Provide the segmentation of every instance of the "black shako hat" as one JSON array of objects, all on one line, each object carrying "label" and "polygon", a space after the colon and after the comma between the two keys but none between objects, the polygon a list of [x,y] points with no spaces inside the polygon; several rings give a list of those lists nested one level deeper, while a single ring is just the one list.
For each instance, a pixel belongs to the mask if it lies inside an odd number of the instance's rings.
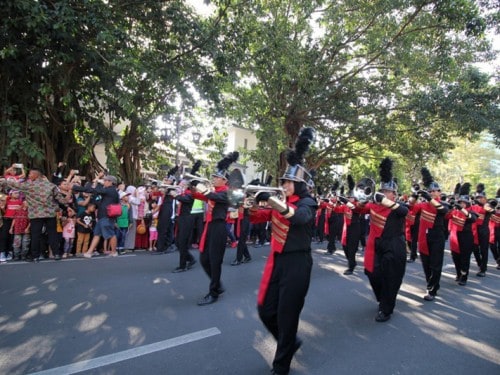
[{"label": "black shako hat", "polygon": [[428,192],[433,191],[441,191],[441,189],[439,185],[434,179],[430,172],[426,167],[421,167],[421,172],[423,184],[425,188]]},{"label": "black shako hat", "polygon": [[228,168],[229,168],[231,164],[237,161],[239,157],[239,152],[235,151],[229,153],[222,159],[217,163],[216,170],[212,175],[214,177],[218,177],[223,178],[227,180],[229,176]]},{"label": "black shako hat", "polygon": [[286,158],[288,165],[286,171],[280,179],[281,181],[286,180],[305,183],[309,186],[314,186],[312,176],[302,164],[304,164],[304,157],[314,139],[314,129],[310,127],[306,127],[301,130],[295,144],[295,148],[288,151]]},{"label": "black shako hat", "polygon": [[381,180],[380,186],[380,190],[388,190],[392,191],[397,192],[398,188],[396,183],[393,178],[392,171],[393,162],[390,158],[386,157],[381,162],[379,168],[379,173]]}]

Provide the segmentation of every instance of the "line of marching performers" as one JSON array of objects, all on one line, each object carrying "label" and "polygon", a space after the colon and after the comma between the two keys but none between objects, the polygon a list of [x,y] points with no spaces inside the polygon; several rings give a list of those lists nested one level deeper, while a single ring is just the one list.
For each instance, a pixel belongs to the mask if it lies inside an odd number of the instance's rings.
[{"label": "line of marching performers", "polygon": [[[457,184],[453,195],[445,195],[426,167],[421,170],[423,183],[413,185],[411,194],[397,197],[397,202],[406,205],[408,212],[405,217],[405,235],[408,257],[407,262],[411,263],[415,261],[419,252],[427,283],[427,293],[423,298],[428,301],[433,301],[439,289],[446,240],[448,241],[456,271],[456,281],[463,286],[467,284],[472,253],[478,266],[477,277],[484,277],[487,271],[488,255],[490,249],[499,270],[500,267],[500,188],[495,199],[487,199],[484,183],[478,184],[475,192],[471,194],[471,183]],[[328,198],[320,198],[319,207],[316,217],[318,242],[322,242],[322,232],[328,236],[327,254],[333,254],[336,250],[335,241],[340,240],[348,265],[343,275],[352,275],[356,264],[356,254],[360,245],[362,249],[366,246],[366,219],[370,217],[363,201],[363,193],[359,194],[359,188],[349,174],[347,178],[348,189],[345,195],[337,182],[333,185]]]},{"label": "line of marching performers", "polygon": [[[500,211],[496,208],[499,198],[487,200],[483,186],[479,185],[474,197],[470,195],[470,184],[463,184],[455,196],[443,197],[440,187],[426,168],[422,168],[422,186],[416,187],[410,197],[399,196],[397,184],[392,175],[392,159],[386,158],[380,162],[378,188],[373,180],[365,178],[356,184],[348,178],[348,190],[345,195],[334,190],[329,198],[315,199],[312,194],[313,180],[311,173],[304,167],[304,156],[313,140],[314,132],[310,127],[301,130],[294,149],[287,153],[287,168],[280,180],[281,195],[270,193],[263,188],[262,194],[246,195],[239,203],[250,223],[272,222],[270,252],[263,272],[257,299],[257,308],[261,321],[276,340],[277,345],[272,367],[272,374],[288,374],[293,356],[303,343],[297,335],[299,321],[309,287],[312,268],[311,244],[319,225],[328,236],[327,253],[335,252],[335,239],[340,237],[348,264],[345,275],[353,274],[356,266],[356,253],[360,243],[364,248],[364,269],[378,304],[375,322],[386,322],[391,318],[408,261],[415,261],[418,248],[426,279],[425,301],[434,301],[439,289],[446,240],[449,239],[458,283],[465,286],[469,273],[471,253],[475,255],[479,268],[478,277],[484,277],[487,270],[489,244],[496,261],[500,262],[499,251]],[[184,204],[189,198],[206,201],[208,210],[200,244],[200,262],[210,281],[207,294],[197,302],[201,306],[215,303],[225,291],[222,282],[222,263],[226,246],[226,216],[229,208],[235,201],[230,198],[235,193],[230,189],[232,173],[228,172],[230,165],[238,159],[238,153],[232,152],[220,161],[210,180],[191,176],[188,182],[190,198],[173,195]],[[180,260],[182,269],[195,259],[188,257]],[[316,237],[319,242],[325,239],[321,234]],[[338,222],[343,219],[341,235]],[[180,247],[181,258],[185,249]]]}]

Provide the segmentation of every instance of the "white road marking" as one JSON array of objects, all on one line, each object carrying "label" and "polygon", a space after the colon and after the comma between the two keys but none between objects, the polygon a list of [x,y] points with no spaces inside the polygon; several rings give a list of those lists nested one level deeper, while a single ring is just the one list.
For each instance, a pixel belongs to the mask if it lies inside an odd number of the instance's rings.
[{"label": "white road marking", "polygon": [[174,338],[143,346],[108,355],[87,360],[68,365],[29,374],[32,375],[68,375],[81,372],[123,361],[160,351],[185,344],[203,339],[220,334],[222,333],[218,328],[215,327],[204,330],[195,332]]}]

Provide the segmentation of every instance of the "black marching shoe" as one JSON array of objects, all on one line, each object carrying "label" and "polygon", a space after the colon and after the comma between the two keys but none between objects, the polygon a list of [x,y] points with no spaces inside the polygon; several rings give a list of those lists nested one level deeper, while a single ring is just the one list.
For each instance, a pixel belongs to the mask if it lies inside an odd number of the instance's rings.
[{"label": "black marching shoe", "polygon": [[194,258],[193,260],[187,262],[187,269],[191,269],[197,262]]},{"label": "black marching shoe", "polygon": [[171,272],[176,273],[184,272],[188,270],[188,267],[178,267],[176,268]]},{"label": "black marching shoe", "polygon": [[200,306],[211,304],[217,302],[217,300],[218,298],[211,295],[212,294],[207,294],[207,295],[196,303]]},{"label": "black marching shoe", "polygon": [[239,261],[235,259],[232,263],[231,261],[231,266],[237,266],[241,264],[242,262]]},{"label": "black marching shoe", "polygon": [[412,258],[408,258],[410,259],[407,259],[407,263],[414,263],[415,261],[416,260]]},{"label": "black marching shoe", "polygon": [[379,311],[376,316],[375,319],[375,321],[380,322],[384,322],[388,321],[391,317],[391,314],[387,314],[382,311]]},{"label": "black marching shoe", "polygon": [[485,277],[486,275],[484,271],[481,271],[477,273],[476,276],[479,277]]},{"label": "black marching shoe", "polygon": [[351,275],[353,274],[353,270],[352,269],[348,269],[344,271],[343,274],[346,275]]},{"label": "black marching shoe", "polygon": [[244,257],[242,261],[242,263],[247,263],[251,262],[252,258],[250,257]]},{"label": "black marching shoe", "polygon": [[433,301],[435,298],[435,296],[429,293],[427,294],[423,297],[424,300],[429,301]]}]

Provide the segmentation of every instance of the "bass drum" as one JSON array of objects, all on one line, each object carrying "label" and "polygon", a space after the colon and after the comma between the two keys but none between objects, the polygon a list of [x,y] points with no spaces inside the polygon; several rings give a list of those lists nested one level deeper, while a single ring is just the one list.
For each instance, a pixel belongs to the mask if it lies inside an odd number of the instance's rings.
[{"label": "bass drum", "polygon": [[361,203],[365,203],[371,200],[376,190],[376,184],[374,180],[370,178],[365,177],[356,183],[353,193],[354,197]]}]

